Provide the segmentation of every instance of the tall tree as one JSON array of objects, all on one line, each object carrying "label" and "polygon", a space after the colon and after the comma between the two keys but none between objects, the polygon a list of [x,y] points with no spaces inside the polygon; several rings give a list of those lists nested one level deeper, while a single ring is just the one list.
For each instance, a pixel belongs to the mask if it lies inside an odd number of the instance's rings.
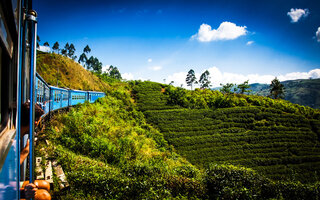
[{"label": "tall tree", "polygon": [[62,55],[67,56],[68,54],[69,47],[69,43],[65,43],[67,44],[63,47],[65,48],[61,50]]},{"label": "tall tree", "polygon": [[115,67],[111,65],[110,66],[108,70],[108,73],[110,77],[120,80],[122,79],[120,72],[117,67]]},{"label": "tall tree", "polygon": [[87,44],[83,51],[86,55],[87,54],[91,52],[91,50],[89,46]]},{"label": "tall tree", "polygon": [[244,94],[246,92],[250,93],[251,91],[252,90],[247,90],[251,87],[248,83],[249,80],[248,80],[243,83],[238,85],[239,91],[240,89],[240,94]]},{"label": "tall tree", "polygon": [[55,42],[52,48],[54,50],[59,54],[59,43],[57,42]]},{"label": "tall tree", "polygon": [[284,87],[277,78],[276,76],[275,79],[273,79],[270,85],[270,92],[269,97],[276,99],[283,98],[284,98]]},{"label": "tall tree", "polygon": [[83,63],[83,66],[85,66],[87,59],[88,59],[85,53],[82,53],[79,58],[78,63]]},{"label": "tall tree", "polygon": [[195,73],[193,69],[190,69],[187,75],[186,80],[187,86],[191,86],[191,91],[192,89],[193,84],[196,80],[196,78]]},{"label": "tall tree", "polygon": [[[224,85],[225,84],[221,84],[219,85],[223,87],[220,89],[220,93],[221,92],[225,94],[233,94],[236,90],[237,92],[237,88],[233,86],[236,86],[236,84],[231,83],[227,83]],[[233,88],[233,92],[232,90]]]},{"label": "tall tree", "polygon": [[67,50],[65,49],[61,49],[61,53],[63,56],[67,56]]},{"label": "tall tree", "polygon": [[203,73],[202,73],[199,80],[200,86],[201,89],[208,88],[212,85],[210,85],[211,81],[210,83],[210,78],[209,76],[210,74],[208,70],[207,70]]},{"label": "tall tree", "polygon": [[68,57],[73,58],[75,58],[73,56],[76,50],[73,44],[71,43],[68,49],[67,48],[68,52]]},{"label": "tall tree", "polygon": [[38,49],[40,46],[39,44],[40,42],[41,41],[39,36],[37,34],[37,44],[36,45]]},{"label": "tall tree", "polygon": [[89,71],[92,67],[92,65],[94,58],[92,55],[90,58],[86,60],[86,66]]},{"label": "tall tree", "polygon": [[47,41],[42,45],[49,47],[50,46],[48,42]]},{"label": "tall tree", "polygon": [[100,74],[101,74],[102,68],[102,63],[98,60],[99,59],[95,57],[93,60],[92,65],[92,69],[96,72]]},{"label": "tall tree", "polygon": [[102,64],[98,59],[98,58],[91,56],[88,60],[87,58],[86,65],[87,69],[91,69],[96,72],[100,74],[101,74],[102,70]]}]

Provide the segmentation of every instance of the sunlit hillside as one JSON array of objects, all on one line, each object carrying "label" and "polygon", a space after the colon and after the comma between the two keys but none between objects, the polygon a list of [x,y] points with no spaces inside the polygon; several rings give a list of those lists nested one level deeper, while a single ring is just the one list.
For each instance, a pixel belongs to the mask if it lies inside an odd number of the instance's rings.
[{"label": "sunlit hillside", "polygon": [[191,91],[151,82],[142,82],[136,81],[134,88],[134,96],[140,109],[144,112],[148,122],[158,127],[164,135],[166,140],[175,147],[180,154],[184,156],[192,163],[205,168],[211,163],[240,165],[252,168],[274,180],[298,180],[302,182],[315,182],[320,180],[316,174],[320,174],[320,115],[320,111],[281,100],[275,100],[268,98],[251,95],[223,94],[217,91],[199,90]]},{"label": "sunlit hillside", "polygon": [[37,71],[44,79],[47,83],[54,86],[71,88],[72,89],[86,90],[97,91],[104,91],[109,85],[105,82],[100,79],[91,72],[84,69],[81,65],[74,61],[64,56],[53,53],[38,53],[37,58]]},{"label": "sunlit hillside", "polygon": [[[319,165],[320,161],[319,138],[320,132],[319,111],[290,103],[257,96],[235,95],[225,95],[217,91],[201,90],[190,91],[158,83],[137,81],[125,82],[118,81],[111,84],[98,82],[107,86],[101,89],[106,92],[106,97],[92,104],[87,102],[72,108],[66,113],[56,114],[38,135],[36,154],[44,159],[55,160],[62,166],[70,186],[62,190],[54,173],[53,199],[204,199],[319,199]],[[53,54],[39,55],[43,65],[50,69],[52,63],[66,67],[71,66],[80,66],[67,58]],[[77,75],[60,79],[62,84],[74,88],[78,80]],[[46,81],[50,74],[46,71],[41,73]],[[92,74],[93,80],[100,80]],[[66,74],[71,72],[62,70]]]}]

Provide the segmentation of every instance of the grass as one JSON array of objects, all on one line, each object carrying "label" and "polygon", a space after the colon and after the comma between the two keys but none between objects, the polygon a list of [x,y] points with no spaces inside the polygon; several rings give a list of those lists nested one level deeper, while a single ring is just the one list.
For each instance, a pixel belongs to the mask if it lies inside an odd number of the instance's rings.
[{"label": "grass", "polygon": [[37,55],[37,71],[44,80],[50,85],[61,87],[65,87],[73,89],[81,90],[100,91],[104,91],[111,86],[109,84],[103,81],[96,76],[91,72],[84,69],[81,65],[74,61],[61,55],[53,53],[41,53]]}]

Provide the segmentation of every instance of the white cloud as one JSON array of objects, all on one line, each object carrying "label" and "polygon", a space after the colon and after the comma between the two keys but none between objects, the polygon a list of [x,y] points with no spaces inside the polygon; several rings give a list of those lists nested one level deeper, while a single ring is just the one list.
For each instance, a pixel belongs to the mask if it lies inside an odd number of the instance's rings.
[{"label": "white cloud", "polygon": [[107,73],[110,66],[111,65],[106,65],[102,67],[102,73]]},{"label": "white cloud", "polygon": [[278,77],[280,81],[289,80],[303,79],[307,79],[311,78],[313,79],[320,78],[320,69],[314,69],[307,72],[294,72],[286,74],[282,76],[282,75]]},{"label": "white cloud", "polygon": [[[212,67],[208,69],[208,70],[210,74],[212,87],[219,87],[221,82],[223,84],[230,83],[234,83],[238,84],[242,83],[248,79],[250,84],[255,83],[261,83],[270,84],[272,80],[276,77],[276,75],[267,74],[267,75],[254,74],[250,74],[246,75],[233,73],[224,72],[220,71],[220,69],[216,67]],[[316,78],[320,78],[320,69],[314,69],[307,72],[296,72],[288,73],[284,75],[277,76],[278,78],[281,81],[290,80]],[[168,76],[166,80],[168,80],[165,82],[169,83],[174,80],[174,86],[179,86],[183,83],[184,87],[189,89],[191,88],[186,86],[185,77],[186,79],[187,72],[179,72]],[[200,73],[196,73],[196,77],[198,78],[200,77]]]},{"label": "white cloud", "polygon": [[316,37],[318,42],[320,42],[320,27],[318,27],[318,30],[316,32]]},{"label": "white cloud", "polygon": [[171,83],[169,82],[174,81],[174,84],[172,85],[178,86],[182,85],[180,84],[186,85],[185,78],[186,80],[187,72],[177,72],[179,73],[175,73],[171,75],[169,75],[166,79],[166,83]]},{"label": "white cloud", "polygon": [[154,71],[158,71],[162,69],[162,66],[154,66],[149,68]]},{"label": "white cloud", "polygon": [[235,24],[231,22],[222,22],[218,28],[219,29],[212,29],[210,25],[206,24],[202,24],[199,29],[197,33],[190,38],[192,39],[196,39],[200,41],[201,42],[208,42],[222,40],[232,40],[237,38],[243,35],[246,35],[248,31],[246,30],[247,26],[238,26]]},{"label": "white cloud", "polygon": [[129,80],[133,80],[134,79],[134,75],[131,73],[123,73],[122,76],[123,79]]},{"label": "white cloud", "polygon": [[309,71],[308,74],[310,77],[311,78],[315,79],[320,78],[320,69],[316,69]]},{"label": "white cloud", "polygon": [[44,52],[50,52],[51,50],[52,49],[48,46],[39,46],[38,50]]},{"label": "white cloud", "polygon": [[252,45],[254,42],[255,41],[249,41],[245,44],[248,46]]},{"label": "white cloud", "polygon": [[307,9],[300,9],[296,8],[296,9],[291,8],[290,10],[291,11],[286,14],[291,18],[291,22],[294,23],[298,22],[302,17],[307,17],[309,14],[309,10]]},{"label": "white cloud", "polygon": [[150,59],[149,57],[148,62],[151,63],[152,61],[151,57]]}]

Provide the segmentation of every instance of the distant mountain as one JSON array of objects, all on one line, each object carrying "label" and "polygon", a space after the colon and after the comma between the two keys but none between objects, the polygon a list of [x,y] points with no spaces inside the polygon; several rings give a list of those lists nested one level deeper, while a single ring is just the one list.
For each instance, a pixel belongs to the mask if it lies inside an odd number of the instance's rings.
[{"label": "distant mountain", "polygon": [[[320,79],[300,79],[296,80],[292,80],[280,82],[284,85],[285,89],[285,100],[287,100],[293,103],[294,103],[319,109],[320,107]],[[251,94],[254,94],[262,96],[267,96],[269,93],[269,85],[267,84],[262,84],[256,83],[254,84],[250,84],[251,88],[250,89],[252,90]]]}]

